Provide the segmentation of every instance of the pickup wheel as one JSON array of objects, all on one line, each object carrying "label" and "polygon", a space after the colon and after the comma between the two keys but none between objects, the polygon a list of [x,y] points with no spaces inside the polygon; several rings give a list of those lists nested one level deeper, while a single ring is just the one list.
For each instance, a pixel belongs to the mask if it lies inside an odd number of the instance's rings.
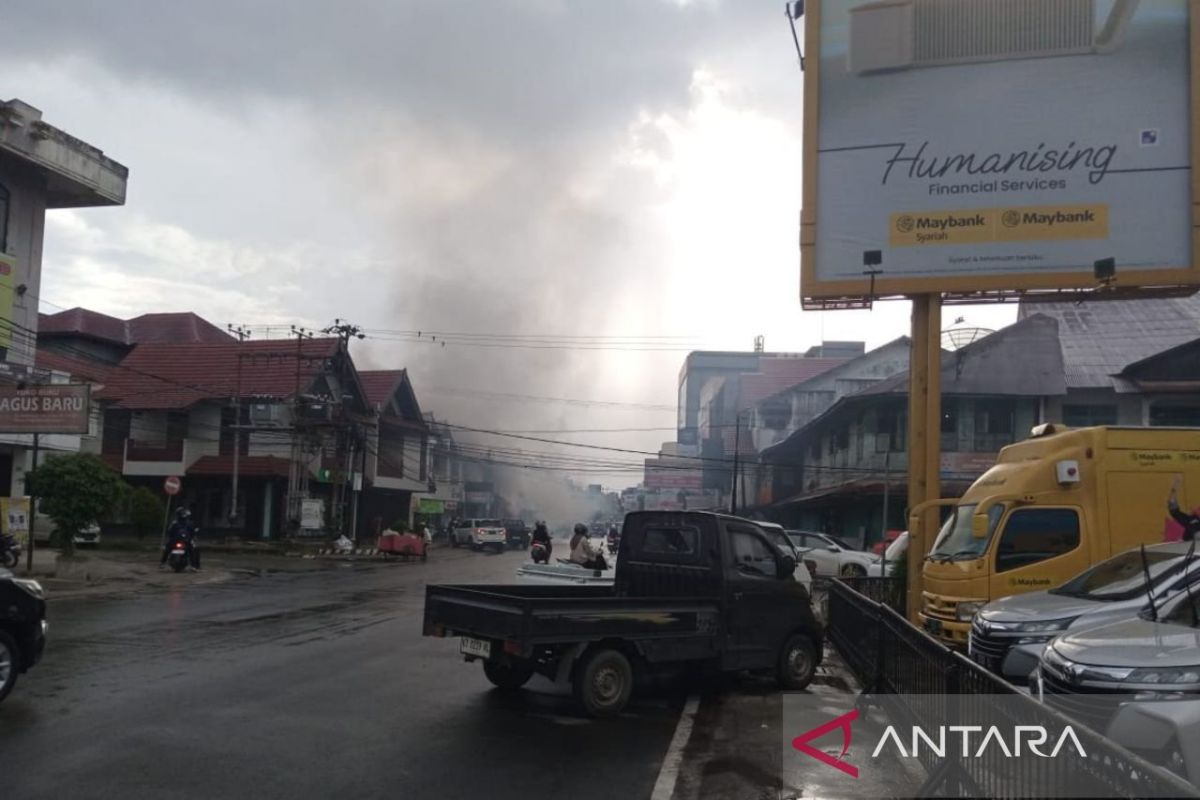
[{"label": "pickup wheel", "polygon": [[777,681],[782,689],[796,691],[804,689],[811,681],[815,673],[817,662],[817,654],[813,639],[802,633],[795,633],[788,637],[780,651],[777,673]]},{"label": "pickup wheel", "polygon": [[525,685],[534,674],[533,667],[528,665],[485,661],[483,667],[485,675],[490,682],[501,690],[514,691]]},{"label": "pickup wheel", "polygon": [[845,564],[841,570],[841,576],[853,578],[857,577],[862,577],[866,575],[866,570],[861,565],[855,564]]},{"label": "pickup wheel", "polygon": [[621,653],[611,648],[593,651],[580,666],[574,681],[574,692],[577,700],[589,715],[597,717],[611,716],[620,712],[626,705],[632,692],[633,682],[633,669],[628,659]]},{"label": "pickup wheel", "polygon": [[6,632],[0,630],[0,701],[4,700],[15,684],[20,670],[20,651],[14,639]]}]

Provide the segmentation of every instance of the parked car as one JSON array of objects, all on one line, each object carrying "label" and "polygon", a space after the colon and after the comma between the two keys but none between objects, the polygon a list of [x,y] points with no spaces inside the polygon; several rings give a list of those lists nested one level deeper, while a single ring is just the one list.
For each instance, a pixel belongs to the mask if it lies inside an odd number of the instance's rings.
[{"label": "parked car", "polygon": [[624,526],[613,586],[437,585],[427,586],[423,633],[428,636],[460,638],[460,649],[468,661],[481,661],[486,678],[502,690],[517,690],[536,673],[572,688],[579,703],[593,716],[617,715],[627,703],[637,674],[680,670],[689,666],[732,672],[751,670],[774,674],[784,688],[798,690],[809,684],[821,659],[823,635],[813,613],[808,592],[793,579],[794,563],[773,545],[762,530],[748,520],[707,512],[647,512],[629,513]]},{"label": "parked car", "polygon": [[37,581],[18,578],[8,571],[0,568],[0,702],[10,693],[15,685],[19,674],[26,672],[40,660],[45,646],[47,626],[45,617],[46,607],[43,589]]},{"label": "parked car", "polygon": [[92,523],[92,524],[76,533],[74,537],[74,543],[80,545],[87,545],[94,546],[99,545],[101,538],[101,529],[99,523]]},{"label": "parked car", "polygon": [[504,550],[506,546],[506,531],[500,519],[467,519],[459,521],[459,526],[452,529],[450,543],[452,547],[466,546],[476,550],[490,548],[499,552]]},{"label": "parked car", "polygon": [[506,545],[511,549],[528,549],[531,534],[531,530],[524,520],[516,519],[505,519],[501,520],[506,532]]},{"label": "parked car", "polygon": [[789,530],[787,534],[801,554],[805,562],[811,562],[816,565],[817,573],[815,577],[825,577],[840,576],[850,577],[867,575],[872,565],[878,562],[878,556],[853,548],[838,538],[828,534],[807,531]]},{"label": "parked car", "polygon": [[968,653],[977,663],[1015,683],[1024,683],[1035,668],[1047,642],[1066,631],[1077,631],[1122,620],[1133,619],[1149,607],[1151,595],[1159,606],[1186,589],[1186,583],[1200,581],[1200,556],[1189,543],[1175,542],[1146,547],[1143,554],[1140,549],[1129,550],[1099,563],[1056,588],[1008,597],[985,605],[974,618],[968,641]]},{"label": "parked car", "polygon": [[1153,762],[1162,765],[1200,785],[1200,594],[1178,593],[1161,607],[1148,608],[1135,618],[1080,631],[1070,631],[1053,640],[1043,652],[1033,679],[1035,695],[1051,706]]},{"label": "parked car", "polygon": [[793,559],[796,565],[794,572],[794,578],[803,585],[810,594],[812,590],[812,575],[808,567],[805,563],[799,551],[788,537],[783,527],[775,523],[763,522],[755,522],[757,526],[764,531],[775,546]]},{"label": "parked car", "polygon": [[903,531],[889,543],[882,557],[878,558],[869,568],[867,574],[876,577],[884,576],[884,569],[891,576],[894,564],[907,558],[909,532]]}]

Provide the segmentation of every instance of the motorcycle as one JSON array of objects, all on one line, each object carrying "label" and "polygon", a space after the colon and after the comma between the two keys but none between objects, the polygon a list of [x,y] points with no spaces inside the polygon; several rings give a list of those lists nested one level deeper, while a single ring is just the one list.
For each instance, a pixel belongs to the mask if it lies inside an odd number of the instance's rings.
[{"label": "motorcycle", "polygon": [[182,538],[176,538],[173,543],[171,550],[168,556],[168,565],[177,573],[183,572],[190,564],[190,559],[188,547],[188,543]]},{"label": "motorcycle", "polygon": [[536,564],[547,564],[550,556],[550,550],[544,542],[539,541],[535,541],[531,544],[530,551],[531,560]]},{"label": "motorcycle", "polygon": [[619,548],[619,536],[610,533],[607,537],[607,550],[610,555],[616,555]]},{"label": "motorcycle", "polygon": [[19,564],[21,553],[21,545],[12,534],[0,534],[0,566],[11,568]]}]

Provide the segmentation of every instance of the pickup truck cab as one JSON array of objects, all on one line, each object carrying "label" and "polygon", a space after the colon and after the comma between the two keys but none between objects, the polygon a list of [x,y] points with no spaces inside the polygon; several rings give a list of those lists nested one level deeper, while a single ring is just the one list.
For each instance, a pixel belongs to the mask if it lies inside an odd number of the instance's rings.
[{"label": "pickup truck cab", "polygon": [[18,675],[27,671],[39,661],[44,649],[46,628],[45,613],[46,607],[43,590],[38,581],[17,578],[6,570],[0,569],[0,701],[4,700],[16,684]]},{"label": "pickup truck cab", "polygon": [[512,690],[523,686],[535,673],[571,687],[584,710],[595,717],[616,714],[627,704],[637,674],[695,667],[731,672],[756,671],[773,674],[784,689],[801,690],[810,682],[822,655],[822,631],[812,612],[808,591],[793,578],[794,559],[780,551],[752,521],[713,513],[648,511],[629,513],[624,524],[613,586],[463,585],[427,586],[423,633],[431,637],[458,637],[466,661],[482,661],[485,676],[500,689]]},{"label": "pickup truck cab", "polygon": [[459,526],[451,530],[450,543],[452,547],[466,546],[476,550],[490,548],[502,552],[506,546],[507,532],[500,519],[468,519],[462,521]]}]

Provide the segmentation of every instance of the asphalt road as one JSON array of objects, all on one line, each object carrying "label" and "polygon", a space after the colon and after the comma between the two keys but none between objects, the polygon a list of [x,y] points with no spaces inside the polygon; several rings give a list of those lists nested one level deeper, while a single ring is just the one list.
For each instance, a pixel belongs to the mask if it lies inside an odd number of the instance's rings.
[{"label": "asphalt road", "polygon": [[319,571],[269,574],[230,582],[88,600],[51,600],[49,649],[43,662],[23,678],[0,710],[0,798],[329,798],[407,797],[412,798],[649,798],[684,701],[682,695],[654,691],[636,698],[622,717],[598,721],[579,716],[568,697],[537,677],[516,697],[493,690],[477,664],[464,664],[453,641],[420,636],[425,582],[509,582],[524,553],[489,555],[439,549],[427,564],[337,564]]}]

